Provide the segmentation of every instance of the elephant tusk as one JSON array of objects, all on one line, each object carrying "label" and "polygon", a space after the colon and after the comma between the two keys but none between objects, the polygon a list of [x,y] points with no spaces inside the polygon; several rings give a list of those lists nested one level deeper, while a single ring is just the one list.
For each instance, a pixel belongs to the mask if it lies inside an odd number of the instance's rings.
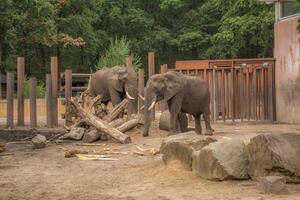
[{"label": "elephant tusk", "polygon": [[138,94],[139,97],[144,101],[145,101],[145,99],[142,95]]},{"label": "elephant tusk", "polygon": [[151,111],[154,107],[156,103],[157,102],[153,101],[148,110]]},{"label": "elephant tusk", "polygon": [[144,109],[145,105],[143,105],[140,109],[140,110]]},{"label": "elephant tusk", "polygon": [[126,95],[129,99],[133,100],[136,99],[132,97],[132,95],[131,97],[127,91],[126,94]]}]

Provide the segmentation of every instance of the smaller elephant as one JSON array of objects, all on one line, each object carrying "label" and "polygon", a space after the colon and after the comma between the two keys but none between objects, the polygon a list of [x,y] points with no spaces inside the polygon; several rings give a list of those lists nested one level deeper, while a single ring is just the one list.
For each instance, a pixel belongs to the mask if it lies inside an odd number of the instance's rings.
[{"label": "smaller elephant", "polygon": [[206,135],[212,135],[213,131],[210,124],[210,94],[208,85],[206,81],[198,77],[194,77],[188,76],[178,72],[172,71],[166,72],[168,73],[154,75],[148,80],[145,91],[145,98],[144,121],[145,123],[143,136],[148,136],[151,123],[150,116],[150,112],[154,107],[156,102],[161,100],[165,100],[167,102],[170,114],[170,129],[169,136],[180,132],[178,124],[178,114],[181,112],[190,114],[194,116],[195,120],[195,131],[197,134],[201,134],[202,130],[200,122],[200,116],[203,114],[204,119],[206,127]]}]

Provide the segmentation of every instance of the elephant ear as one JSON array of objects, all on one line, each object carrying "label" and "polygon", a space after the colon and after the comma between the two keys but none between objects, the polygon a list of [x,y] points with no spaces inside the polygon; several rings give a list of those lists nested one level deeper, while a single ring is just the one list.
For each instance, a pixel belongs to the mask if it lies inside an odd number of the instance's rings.
[{"label": "elephant ear", "polygon": [[181,92],[183,88],[183,83],[180,76],[175,72],[169,72],[164,75],[164,80],[166,87],[166,91],[164,97],[167,101],[174,97],[177,93]]},{"label": "elephant ear", "polygon": [[109,83],[109,85],[110,83],[112,87],[119,92],[123,92],[123,86],[117,75],[113,75],[109,80],[110,80]]}]

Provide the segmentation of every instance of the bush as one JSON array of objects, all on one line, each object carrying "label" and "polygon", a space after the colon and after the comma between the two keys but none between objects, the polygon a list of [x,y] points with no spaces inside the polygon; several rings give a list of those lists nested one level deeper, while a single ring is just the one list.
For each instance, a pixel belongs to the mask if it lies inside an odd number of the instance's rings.
[{"label": "bush", "polygon": [[125,40],[127,39],[123,37],[119,40],[117,37],[115,40],[111,40],[110,45],[110,47],[106,50],[105,55],[101,58],[99,60],[96,65],[96,69],[100,69],[104,67],[110,68],[119,65],[119,66],[126,65],[126,57],[130,55],[134,56],[133,57],[133,68],[134,68],[136,72],[141,66],[142,65],[140,57],[139,57],[135,55],[130,52],[130,44],[128,40]]},{"label": "bush", "polygon": [[[44,98],[45,94],[45,86],[43,82],[42,81],[38,81],[37,84],[36,92],[37,98]],[[28,78],[26,77],[25,76],[24,91],[24,96],[27,100],[29,98],[30,84],[30,82]]]}]

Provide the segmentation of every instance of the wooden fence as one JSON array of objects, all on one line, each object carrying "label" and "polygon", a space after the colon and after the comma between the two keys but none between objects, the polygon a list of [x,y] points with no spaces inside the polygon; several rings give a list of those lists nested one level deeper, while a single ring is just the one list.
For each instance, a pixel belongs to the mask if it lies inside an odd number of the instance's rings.
[{"label": "wooden fence", "polygon": [[246,59],[224,60],[213,60],[191,61],[182,61],[176,62],[175,70],[193,76],[199,76],[208,81],[211,94],[211,117],[213,121],[222,120],[224,121],[229,120],[235,121],[236,120],[244,121],[257,120],[261,120],[276,121],[275,83],[275,61],[272,57],[266,59]]}]

